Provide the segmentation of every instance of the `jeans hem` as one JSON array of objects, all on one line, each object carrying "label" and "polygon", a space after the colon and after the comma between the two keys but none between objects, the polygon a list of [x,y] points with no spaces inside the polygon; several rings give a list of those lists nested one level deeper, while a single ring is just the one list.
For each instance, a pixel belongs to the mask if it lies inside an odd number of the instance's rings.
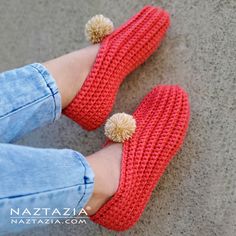
[{"label": "jeans hem", "polygon": [[58,90],[55,79],[52,76],[48,70],[45,66],[39,63],[34,63],[29,66],[31,66],[38,71],[41,75],[50,91],[53,98],[54,104],[54,116],[53,121],[57,120],[61,116],[62,108],[61,100],[61,96]]},{"label": "jeans hem", "polygon": [[84,207],[89,200],[92,195],[94,188],[94,174],[92,169],[86,160],[86,158],[81,154],[75,151],[74,153],[75,153],[76,158],[79,158],[81,162],[84,167],[84,187],[85,185],[84,193],[80,200],[79,200],[77,204],[76,209],[78,211],[83,207]]}]

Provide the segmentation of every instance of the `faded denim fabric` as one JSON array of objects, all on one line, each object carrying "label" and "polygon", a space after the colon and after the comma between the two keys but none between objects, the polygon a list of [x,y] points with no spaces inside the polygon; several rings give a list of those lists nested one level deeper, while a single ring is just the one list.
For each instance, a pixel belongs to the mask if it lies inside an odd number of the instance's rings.
[{"label": "faded denim fabric", "polygon": [[[67,217],[63,217],[58,214],[54,215],[53,220],[68,218],[68,214],[72,217],[81,210],[88,201],[93,191],[94,183],[94,175],[91,168],[83,155],[78,152],[68,149],[46,149],[34,148],[10,144],[23,135],[32,130],[52,122],[61,116],[61,99],[55,81],[44,66],[37,63],[9,71],[0,74],[0,183],[0,235],[10,233],[45,224],[33,224],[32,220],[41,218],[46,219],[47,217],[52,220],[52,214],[53,209],[57,209],[61,214],[67,209]],[[20,220],[21,218],[26,222],[27,216],[31,221],[31,224],[13,224],[11,220]],[[30,216],[29,213],[35,213],[35,208],[41,209],[40,216]],[[18,215],[11,214],[11,209],[21,212]],[[48,207],[48,213],[41,211]]]},{"label": "faded denim fabric", "polygon": [[0,74],[0,143],[12,142],[32,130],[47,124],[51,123],[55,120],[60,117],[61,111],[61,98],[54,80],[47,70],[42,64],[34,63],[17,69],[5,72]]}]

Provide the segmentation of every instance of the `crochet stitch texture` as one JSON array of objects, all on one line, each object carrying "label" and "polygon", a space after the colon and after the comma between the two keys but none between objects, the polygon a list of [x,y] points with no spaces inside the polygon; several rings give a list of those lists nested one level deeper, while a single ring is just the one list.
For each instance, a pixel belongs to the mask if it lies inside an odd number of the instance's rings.
[{"label": "crochet stitch texture", "polygon": [[120,183],[117,191],[113,197],[98,210],[95,214],[90,217],[93,221],[104,226],[104,227],[118,231],[126,230],[135,224],[143,212],[152,192],[170,161],[176,153],[183,142],[189,122],[190,110],[188,99],[188,95],[179,86],[157,86],[145,97],[133,115],[136,121],[137,126],[135,132],[130,139],[124,142],[123,145]]},{"label": "crochet stitch texture", "polygon": [[71,103],[63,110],[63,113],[86,129],[89,130],[93,130],[102,125],[111,111],[120,85],[127,75],[141,64],[156,50],[164,36],[169,26],[170,22],[169,14],[162,9],[151,6],[145,6],[142,10],[104,39],[102,42],[93,67],[78,93]]}]

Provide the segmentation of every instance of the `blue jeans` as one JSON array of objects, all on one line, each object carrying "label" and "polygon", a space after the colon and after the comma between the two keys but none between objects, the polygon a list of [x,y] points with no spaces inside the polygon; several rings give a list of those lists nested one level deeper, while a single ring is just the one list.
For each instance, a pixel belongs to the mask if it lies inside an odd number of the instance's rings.
[{"label": "blue jeans", "polygon": [[44,220],[48,217],[52,220],[71,218],[81,210],[87,202],[93,192],[94,182],[94,175],[89,165],[83,155],[75,151],[67,149],[58,150],[56,149],[41,149],[15,145],[10,143],[32,130],[53,122],[60,117],[61,111],[61,98],[54,80],[45,67],[40,64],[36,63],[24,67],[5,72],[0,74],[0,235],[16,231],[20,231],[36,225],[49,224],[38,220]]}]

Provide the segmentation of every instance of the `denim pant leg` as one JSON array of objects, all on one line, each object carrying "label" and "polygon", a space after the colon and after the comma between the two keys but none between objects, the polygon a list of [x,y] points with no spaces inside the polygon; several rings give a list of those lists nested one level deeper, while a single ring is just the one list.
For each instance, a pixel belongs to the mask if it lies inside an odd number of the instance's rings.
[{"label": "denim pant leg", "polygon": [[0,143],[6,143],[13,142],[25,134],[35,129],[51,123],[61,116],[61,98],[54,80],[48,71],[42,64],[35,63],[23,67],[1,73],[0,76]]},{"label": "denim pant leg", "polygon": [[[93,192],[94,180],[94,176],[92,171],[85,158],[78,152],[66,149],[59,150],[53,149],[43,149],[20,146],[12,144],[0,144],[0,236],[7,233],[18,232],[28,228],[48,224],[47,219],[52,220],[54,224],[57,219],[63,224],[65,219],[69,219],[79,212],[85,205]],[[46,214],[44,209],[48,209]],[[35,215],[36,210],[38,210],[37,214]],[[55,214],[52,213],[57,210]]]},{"label": "denim pant leg", "polygon": [[[55,81],[45,67],[40,64],[36,63],[24,67],[9,71],[0,74],[0,144],[0,176],[0,235],[29,228],[36,225],[33,223],[29,224],[23,223],[17,224],[12,222],[18,220],[35,220],[34,217],[52,217],[52,210],[58,209],[53,218],[60,218],[58,213],[62,213],[67,209],[66,219],[70,215],[74,214],[87,203],[93,191],[94,181],[94,175],[91,169],[83,155],[75,151],[66,149],[59,150],[55,149],[40,149],[3,143],[13,142],[21,136],[34,129],[42,126],[51,123],[61,115],[61,99]],[[39,209],[39,216],[32,215]]]}]

